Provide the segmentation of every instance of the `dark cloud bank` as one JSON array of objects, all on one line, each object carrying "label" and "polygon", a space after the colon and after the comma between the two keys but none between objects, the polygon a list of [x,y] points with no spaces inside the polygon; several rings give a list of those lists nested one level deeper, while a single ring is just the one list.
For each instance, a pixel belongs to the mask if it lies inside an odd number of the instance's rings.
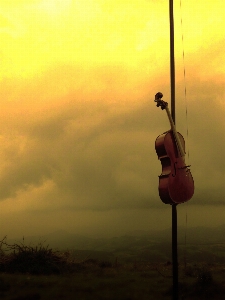
[{"label": "dark cloud bank", "polygon": [[[132,81],[122,82],[116,79],[114,70],[102,71],[96,70],[97,78],[92,79],[91,86],[100,87],[98,92],[88,88],[84,92],[82,83],[75,86],[74,91],[60,99],[52,99],[57,103],[63,103],[53,106],[44,106],[41,100],[44,95],[44,90],[39,94],[41,106],[32,113],[32,105],[27,107],[29,114],[22,110],[15,120],[9,120],[8,125],[3,125],[7,130],[2,132],[4,139],[10,141],[4,145],[0,189],[0,196],[2,200],[15,196],[18,191],[33,186],[41,185],[46,180],[53,180],[59,197],[64,197],[63,205],[69,205],[75,209],[90,209],[103,210],[119,208],[149,208],[161,205],[157,195],[158,176],[161,171],[161,167],[154,150],[154,143],[157,136],[168,129],[169,125],[165,115],[158,110],[153,102],[153,96],[157,90],[147,89],[139,95],[129,108],[129,99],[133,98],[131,87]],[[191,203],[223,203],[223,178],[224,162],[222,150],[225,140],[223,132],[224,110],[216,102],[216,91],[222,89],[221,84],[205,82],[195,85],[193,80],[193,91],[188,118],[188,144],[193,173],[196,183],[196,195]],[[179,118],[179,107],[177,111],[178,121],[185,130],[185,124]],[[123,92],[111,94],[113,90],[118,91],[120,85]],[[142,87],[136,85],[136,96]],[[122,99],[125,93],[128,99]],[[22,90],[20,97],[25,97]],[[113,86],[109,91],[106,87]],[[37,95],[34,101],[39,101]]]}]

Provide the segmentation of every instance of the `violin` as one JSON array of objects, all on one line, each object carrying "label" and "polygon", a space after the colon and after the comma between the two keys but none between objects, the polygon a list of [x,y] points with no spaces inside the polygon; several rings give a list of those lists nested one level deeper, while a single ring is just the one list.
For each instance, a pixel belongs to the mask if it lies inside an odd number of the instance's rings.
[{"label": "violin", "polygon": [[190,169],[190,165],[185,165],[185,142],[183,136],[177,131],[168,107],[168,103],[162,100],[163,94],[159,92],[155,96],[155,102],[157,102],[157,107],[161,107],[162,110],[166,110],[167,115],[171,126],[170,130],[158,136],[155,142],[155,148],[158,158],[161,162],[162,168],[162,172],[159,178],[159,185],[158,189],[161,200],[166,204],[178,204],[186,202],[191,199],[194,193],[194,181]]}]

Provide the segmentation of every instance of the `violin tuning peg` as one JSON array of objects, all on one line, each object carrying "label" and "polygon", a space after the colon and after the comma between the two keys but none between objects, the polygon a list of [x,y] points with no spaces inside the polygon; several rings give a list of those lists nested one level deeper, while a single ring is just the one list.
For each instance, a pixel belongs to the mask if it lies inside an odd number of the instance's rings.
[{"label": "violin tuning peg", "polygon": [[164,95],[160,92],[158,92],[155,96],[155,100],[161,100],[161,99],[163,96]]}]

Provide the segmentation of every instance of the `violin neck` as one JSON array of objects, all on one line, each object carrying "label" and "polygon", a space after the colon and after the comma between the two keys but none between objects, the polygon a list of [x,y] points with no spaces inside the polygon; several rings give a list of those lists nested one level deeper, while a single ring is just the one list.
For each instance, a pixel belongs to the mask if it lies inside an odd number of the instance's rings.
[{"label": "violin neck", "polygon": [[175,139],[178,151],[179,155],[184,158],[185,157],[185,153],[180,141],[179,137],[177,133],[176,128],[171,115],[169,110],[168,105],[165,107],[167,114],[171,127],[172,131],[173,131],[174,139]]}]

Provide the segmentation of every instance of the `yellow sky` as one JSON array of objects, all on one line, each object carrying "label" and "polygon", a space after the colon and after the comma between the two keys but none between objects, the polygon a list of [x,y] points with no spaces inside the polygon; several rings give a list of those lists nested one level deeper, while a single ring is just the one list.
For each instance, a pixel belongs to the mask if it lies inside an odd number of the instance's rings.
[{"label": "yellow sky", "polygon": [[[82,223],[82,210],[91,210],[90,225],[103,226],[100,220],[101,210],[137,209],[136,226],[142,211],[157,197],[157,183],[160,166],[154,150],[154,140],[169,123],[149,101],[159,89],[169,97],[169,39],[168,0],[20,0],[2,0],[0,4],[0,77],[1,83],[0,140],[1,144],[0,167],[0,189],[2,230],[7,228],[9,222],[18,217],[26,229],[26,223],[37,212],[47,223],[49,217],[52,229],[58,226],[59,210],[63,211],[64,220],[74,220],[73,216],[67,217],[75,209],[79,210],[78,218],[81,222],[73,223],[80,228]],[[224,143],[221,136],[224,103],[223,99],[225,71],[223,64],[225,60],[224,20],[225,0],[183,0],[180,9],[180,0],[174,0],[176,69],[177,91],[179,96],[183,95],[183,46],[185,54],[186,83],[189,94],[189,140],[191,157],[197,185],[196,198],[201,199],[203,193],[210,195],[207,188],[215,186],[221,197],[223,171],[222,164],[209,164],[216,157],[222,157],[222,151],[214,152],[216,148],[206,134],[204,129],[210,124],[216,124],[217,131],[210,125],[211,134],[217,143]],[[178,119],[182,132],[186,132],[185,103],[179,106]],[[205,162],[211,166],[210,172],[214,174],[213,180],[200,168]],[[38,229],[38,216],[31,225]],[[146,213],[144,224],[151,223]],[[199,159],[200,153],[205,156],[203,160]],[[99,211],[94,218],[94,209]],[[163,213],[166,227],[170,221],[166,221]],[[201,151],[202,142],[206,147]],[[185,40],[182,45],[182,33]],[[114,219],[113,212],[109,219]],[[131,213],[126,213],[128,220]],[[16,228],[10,227],[12,233]]]},{"label": "yellow sky", "polygon": [[[158,64],[157,57],[165,62],[164,52],[168,45],[168,1],[115,1],[91,0],[79,1],[65,0],[21,1],[1,1],[1,17],[0,21],[1,35],[1,77],[10,76],[28,76],[45,71],[50,65],[60,63],[81,64],[87,66],[94,64],[113,64],[118,63],[136,67],[141,62],[154,55]],[[215,1],[183,1],[180,11],[180,1],[174,1],[175,13],[177,55],[180,56],[181,36],[180,19],[183,18],[183,32],[185,40],[185,51],[193,53],[201,48],[205,49],[224,37],[224,18],[220,12],[224,10],[224,1],[219,0]]]}]

